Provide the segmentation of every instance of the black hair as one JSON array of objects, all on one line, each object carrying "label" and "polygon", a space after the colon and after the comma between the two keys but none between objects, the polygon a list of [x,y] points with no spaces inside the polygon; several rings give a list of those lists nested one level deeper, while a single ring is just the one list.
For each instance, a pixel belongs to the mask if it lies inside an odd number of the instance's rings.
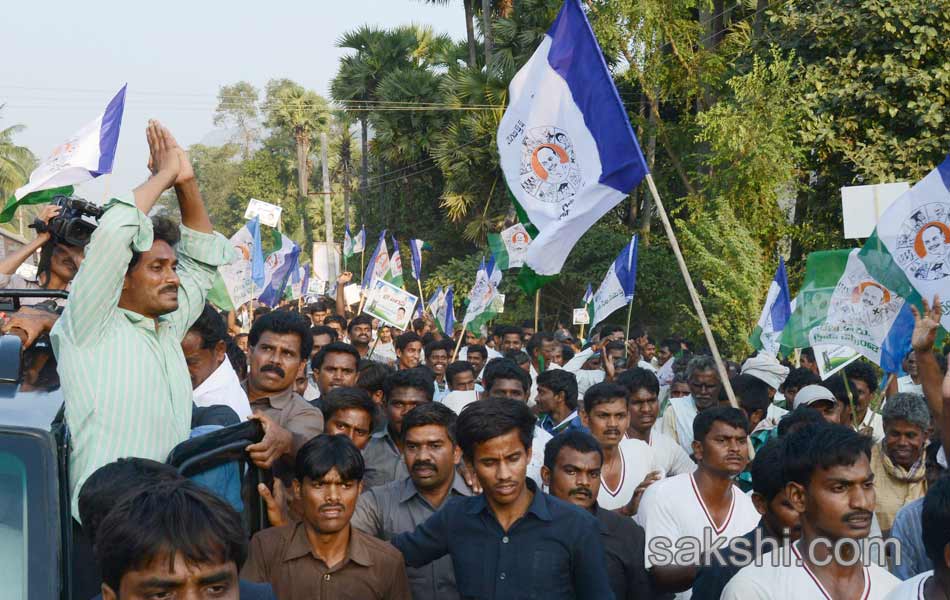
[{"label": "black hair", "polygon": [[626,370],[619,373],[615,379],[616,383],[625,387],[630,395],[641,389],[645,389],[654,395],[658,395],[660,387],[656,374],[648,369],[637,367],[635,368]]},{"label": "black hair", "polygon": [[468,405],[462,411],[456,423],[458,442],[466,459],[470,461],[474,459],[475,447],[479,444],[516,430],[523,447],[527,450],[531,449],[537,420],[525,402],[504,398],[488,398]]},{"label": "black hair", "polygon": [[924,498],[921,517],[923,545],[927,556],[942,571],[947,570],[944,555],[945,548],[950,541],[950,479],[943,477],[933,484],[927,492]]},{"label": "black hair", "polygon": [[310,333],[310,322],[304,317],[296,313],[284,310],[274,310],[255,319],[249,334],[248,343],[250,347],[256,346],[264,332],[270,332],[278,334],[297,334],[300,339],[300,360],[305,360],[309,357],[313,347],[313,339]]},{"label": "black hair", "polygon": [[722,422],[730,426],[744,430],[748,435],[750,428],[749,421],[746,415],[742,410],[728,406],[715,406],[698,413],[693,422],[693,427],[694,441],[703,442],[716,421]]},{"label": "black hair", "polygon": [[877,376],[873,367],[869,362],[862,360],[857,360],[846,366],[844,371],[849,380],[854,379],[865,382],[870,392],[875,392],[878,386],[878,381]]},{"label": "black hair", "polygon": [[625,405],[629,406],[629,398],[627,388],[612,382],[602,382],[594,385],[587,389],[583,397],[584,409],[586,413],[591,413],[597,405],[608,403],[616,399],[620,399],[624,401]]},{"label": "black hair", "polygon": [[523,339],[523,330],[519,327],[511,325],[500,325],[495,328],[494,335],[500,338],[502,338],[506,335],[514,334],[519,336],[519,338]]},{"label": "black hair", "polygon": [[388,402],[389,397],[393,391],[398,388],[411,388],[423,391],[426,395],[427,400],[432,402],[434,394],[434,379],[431,370],[423,367],[399,370],[392,373],[384,379],[383,390]]},{"label": "black hair", "polygon": [[763,417],[771,402],[769,395],[770,386],[757,377],[747,374],[741,374],[732,378],[730,382],[733,389],[737,397],[739,405],[748,415],[752,415],[755,411],[759,410],[763,411]]},{"label": "black hair", "polygon": [[356,316],[351,320],[349,322],[346,327],[346,331],[349,333],[355,325],[369,325],[372,330],[373,325],[373,321],[372,317],[367,314],[361,314]]},{"label": "black hair", "polygon": [[563,342],[561,345],[562,358],[565,363],[571,360],[575,355],[574,349],[569,345]]},{"label": "black hair", "polygon": [[488,362],[484,368],[483,381],[483,386],[486,392],[490,394],[492,388],[496,380],[501,379],[509,379],[519,381],[522,385],[525,394],[528,394],[531,388],[531,379],[530,375],[513,361],[503,358],[495,358]]},{"label": "black hair", "polygon": [[624,342],[617,340],[613,340],[604,345],[604,354],[606,355],[607,352],[619,350],[624,351],[626,350],[626,346]]},{"label": "black hair", "polygon": [[360,360],[359,352],[350,344],[344,342],[334,341],[321,348],[321,349],[311,360],[311,368],[316,371],[320,370],[327,356],[332,353],[347,354],[354,358],[354,365],[358,367]]},{"label": "black hair", "polygon": [[811,425],[823,424],[825,421],[821,413],[807,405],[803,405],[796,408],[782,417],[777,426],[777,430],[779,437],[783,437],[800,428]]},{"label": "black hair", "polygon": [[242,382],[247,375],[248,366],[246,353],[238,346],[233,338],[229,337],[226,341],[226,353],[232,367]]},{"label": "black hair", "polygon": [[432,353],[439,350],[443,350],[447,352],[449,358],[451,357],[455,344],[449,339],[443,339],[430,342],[425,347],[425,356],[427,361]]},{"label": "black hair", "polygon": [[357,380],[357,386],[372,394],[373,393],[384,390],[384,384],[387,377],[396,372],[394,368],[386,364],[364,359],[360,362]]},{"label": "black hair", "polygon": [[547,331],[539,331],[534,334],[528,342],[527,349],[529,355],[534,356],[542,347],[544,341],[556,341],[552,333]]},{"label": "black hair", "polygon": [[367,390],[356,387],[338,387],[327,392],[321,399],[321,408],[326,422],[337,412],[346,409],[359,409],[368,413],[371,421],[371,429],[375,421],[377,408]]},{"label": "black hair", "polygon": [[[153,216],[151,220],[153,232],[153,245],[155,241],[164,241],[174,249],[180,241],[181,233],[179,225],[170,219],[160,216]],[[134,269],[144,253],[133,250],[132,255],[127,269],[127,273]]]},{"label": "black hair", "polygon": [[483,345],[479,344],[474,344],[467,346],[467,354],[474,352],[478,353],[487,360],[488,356],[487,348]]},{"label": "black hair", "polygon": [[189,564],[234,563],[239,571],[247,556],[247,538],[239,515],[229,504],[214,494],[188,479],[180,478],[141,487],[120,500],[102,521],[97,533],[94,554],[104,582],[117,593],[122,579],[127,573],[141,568],[162,557],[167,557],[169,562],[178,554]]},{"label": "black hair", "polygon": [[783,392],[788,389],[795,389],[799,390],[808,385],[816,385],[821,383],[821,378],[809,369],[803,368],[793,368],[779,388]]},{"label": "black hair", "polygon": [[539,374],[536,381],[538,386],[543,386],[549,389],[556,394],[564,392],[565,403],[569,409],[573,410],[577,409],[578,391],[576,376],[572,373],[563,369],[550,369]]},{"label": "black hair", "polygon": [[336,330],[331,327],[324,325],[317,325],[310,328],[311,337],[315,337],[319,335],[328,335],[333,343],[339,340],[339,335]]},{"label": "black hair", "polygon": [[329,326],[330,323],[338,323],[345,332],[347,329],[347,321],[344,317],[334,314],[326,316],[323,320],[323,324]]},{"label": "black hair", "polygon": [[305,307],[305,312],[321,312],[329,310],[334,310],[335,306],[335,302],[325,298],[321,298],[314,302],[312,302]]},{"label": "black hair", "polygon": [[821,385],[830,391],[837,401],[846,405],[850,404],[848,393],[848,389],[845,385],[844,380],[841,373],[839,372],[823,381]]},{"label": "black hair", "polygon": [[148,486],[163,481],[180,479],[181,475],[172,466],[145,458],[120,458],[114,462],[109,463],[95,470],[85,481],[79,492],[78,509],[83,531],[94,544],[99,525],[109,512],[123,496],[143,486]]},{"label": "black hair", "polygon": [[788,434],[786,438],[786,453],[784,475],[786,481],[792,481],[807,487],[816,469],[827,469],[838,466],[850,466],[857,462],[862,454],[870,459],[872,441],[870,437],[861,434],[846,426],[828,423],[822,423],[801,428]]},{"label": "black hair", "polygon": [[645,328],[641,325],[635,325],[631,328],[630,335],[630,339],[637,339],[644,336],[646,332]]},{"label": "black hair", "polygon": [[51,238],[41,246],[40,256],[37,262],[37,268],[36,281],[42,288],[49,284],[52,270],[52,258],[57,246],[61,246],[73,248],[78,247],[62,241]]},{"label": "black hair", "polygon": [[564,446],[585,454],[596,452],[599,456],[602,464],[603,462],[603,451],[597,440],[590,433],[577,429],[567,431],[556,436],[549,440],[545,446],[544,453],[544,466],[553,471],[559,454]]},{"label": "black hair", "polygon": [[405,350],[410,343],[417,342],[422,343],[422,339],[414,331],[407,331],[397,337],[394,342],[394,346],[397,351]]},{"label": "black hair", "polygon": [[767,502],[771,502],[785,487],[786,481],[783,476],[784,454],[784,438],[772,439],[758,450],[754,458],[749,465],[749,469],[752,479],[752,491],[763,497]]},{"label": "black hair", "polygon": [[448,384],[452,386],[453,378],[457,375],[467,371],[472,373],[473,377],[476,375],[473,366],[467,361],[456,361],[449,364],[446,368],[445,375],[445,379]]},{"label": "black hair", "polygon": [[455,412],[442,403],[431,402],[415,407],[406,414],[402,423],[401,435],[404,441],[407,432],[412,428],[430,425],[435,425],[444,427],[451,442],[457,445],[457,437],[456,426],[458,417]]},{"label": "black hair", "polygon": [[808,360],[812,363],[817,363],[815,356],[814,349],[810,347],[800,349],[800,357]]},{"label": "black hair", "polygon": [[361,481],[364,475],[365,465],[361,452],[347,436],[339,435],[330,435],[324,433],[314,437],[304,444],[297,453],[295,464],[295,478],[302,484],[305,478],[315,481],[319,480],[336,467],[342,481]]},{"label": "black hair", "polygon": [[219,342],[228,340],[229,336],[226,324],[217,311],[210,304],[205,303],[202,312],[189,329],[200,337],[202,341],[201,348],[206,349],[212,349]]},{"label": "black hair", "polygon": [[522,365],[530,362],[530,358],[527,353],[523,350],[513,350],[505,353],[504,358],[511,360],[518,365]]},{"label": "black hair", "polygon": [[419,317],[413,319],[411,323],[411,328],[413,332],[424,330],[426,322],[423,318]]},{"label": "black hair", "polygon": [[601,339],[603,339],[614,333],[619,332],[624,332],[624,328],[618,325],[606,324],[601,327],[599,334]]}]

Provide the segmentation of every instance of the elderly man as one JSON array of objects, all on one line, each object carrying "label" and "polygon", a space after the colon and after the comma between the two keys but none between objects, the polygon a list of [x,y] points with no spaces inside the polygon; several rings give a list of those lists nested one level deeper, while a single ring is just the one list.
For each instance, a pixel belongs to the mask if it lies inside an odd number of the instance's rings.
[{"label": "elderly man", "polygon": [[722,383],[712,356],[697,356],[689,361],[686,371],[686,378],[690,391],[688,396],[676,398],[671,397],[669,405],[663,415],[663,432],[677,441],[688,453],[692,452],[693,433],[692,428],[695,417],[704,410],[717,406]]},{"label": "elderly man", "polygon": [[898,393],[891,398],[885,407],[883,415],[884,441],[873,446],[871,454],[871,468],[874,473],[877,496],[875,511],[884,534],[888,535],[897,512],[902,506],[925,495],[927,486],[924,450],[928,442],[931,419],[926,402],[921,395],[907,393]]}]

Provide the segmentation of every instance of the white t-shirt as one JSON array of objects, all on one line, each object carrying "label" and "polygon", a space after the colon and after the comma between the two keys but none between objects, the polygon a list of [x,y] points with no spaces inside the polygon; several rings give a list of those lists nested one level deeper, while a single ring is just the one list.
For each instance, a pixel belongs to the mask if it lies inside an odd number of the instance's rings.
[{"label": "white t-shirt", "polygon": [[193,391],[193,399],[197,407],[206,407],[214,405],[225,405],[230,407],[234,410],[241,422],[245,421],[252,413],[247,396],[227,356],[212,374]]},{"label": "white t-shirt", "polygon": [[620,482],[614,490],[610,490],[602,474],[600,491],[597,498],[599,506],[607,510],[613,510],[621,508],[630,502],[637,487],[651,470],[655,470],[653,450],[649,445],[638,439],[624,438],[618,446],[621,468]]},{"label": "white t-shirt", "polygon": [[902,582],[889,593],[884,600],[925,600],[924,591],[924,586],[926,582],[933,574],[933,569],[919,574],[909,579]]},{"label": "white t-shirt", "polygon": [[664,478],[677,475],[693,473],[696,469],[696,465],[690,457],[677,442],[662,432],[661,423],[657,422],[651,430],[650,437],[648,442],[653,450],[655,470],[662,470]]},{"label": "white t-shirt", "polygon": [[872,440],[875,445],[879,443],[884,439],[883,420],[881,414],[873,411],[869,408],[866,413],[865,417],[862,422],[861,427],[869,427],[872,431]]},{"label": "white t-shirt", "polygon": [[676,441],[688,454],[692,452],[693,431],[692,426],[694,420],[698,413],[694,399],[690,394],[679,398],[671,398],[667,407],[662,416],[662,431]]},{"label": "white t-shirt", "polygon": [[[803,598],[832,599],[830,595],[809,567],[801,561],[801,555],[795,542],[789,550],[779,548],[769,555],[773,560],[766,558],[760,566],[752,565],[743,568],[732,579],[723,591],[721,600],[799,600]],[[900,582],[885,569],[876,565],[864,568],[864,592],[859,596],[855,596],[855,600],[883,600]]]},{"label": "white t-shirt", "polygon": [[532,478],[541,490],[543,483],[541,475],[541,467],[543,466],[545,445],[554,437],[552,435],[537,425],[534,429],[534,435],[532,443],[532,456],[527,468],[527,477]]},{"label": "white t-shirt", "polygon": [[[650,548],[653,541],[662,538],[669,541],[667,545],[672,556],[680,546],[670,544],[684,543],[682,538],[692,538],[702,545],[707,529],[713,541],[722,538],[729,539],[742,536],[755,528],[760,520],[760,516],[749,497],[736,486],[732,487],[732,503],[724,523],[716,526],[701,496],[692,474],[683,474],[655,482],[644,493],[634,520],[645,529],[646,549],[644,553],[647,569],[662,561],[662,556],[655,556]],[[677,600],[683,600],[691,597],[691,589],[674,595]]]},{"label": "white t-shirt", "polygon": [[441,399],[441,403],[453,410],[456,414],[460,414],[463,409],[470,404],[478,400],[478,392],[474,390],[459,390],[457,391],[452,391],[447,394]]}]

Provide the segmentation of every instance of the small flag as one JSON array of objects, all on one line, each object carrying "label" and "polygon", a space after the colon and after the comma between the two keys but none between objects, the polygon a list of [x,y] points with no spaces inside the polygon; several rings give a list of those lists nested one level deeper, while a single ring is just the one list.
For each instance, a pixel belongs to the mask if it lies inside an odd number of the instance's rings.
[{"label": "small flag", "polygon": [[386,279],[388,282],[398,287],[403,287],[404,282],[400,248],[398,242],[394,236],[391,236],[393,244],[393,252],[390,260],[389,273]]},{"label": "small flag", "polygon": [[590,326],[592,330],[597,323],[602,321],[616,310],[625,306],[632,300],[635,290],[637,270],[637,255],[638,239],[635,234],[630,241],[623,249],[609,268],[605,277],[592,299],[593,309]]},{"label": "small flag", "polygon": [[589,316],[589,320],[592,321],[594,316],[594,312],[593,295],[592,286],[589,282],[586,291],[582,300],[584,308],[585,308]]},{"label": "small flag", "polygon": [[775,356],[780,349],[780,340],[781,334],[791,314],[791,302],[784,260],[781,256],[780,262],[773,279],[769,287],[766,300],[757,324],[748,341],[755,349]]},{"label": "small flag", "polygon": [[354,255],[355,253],[353,249],[354,241],[352,237],[350,231],[348,223],[345,227],[343,245],[342,249],[344,258],[348,259]]},{"label": "small flag", "polygon": [[599,46],[579,0],[565,0],[559,13],[532,56],[511,81],[509,87],[509,104],[501,120],[497,134],[500,163],[520,220],[532,237],[519,278],[519,285],[530,294],[546,282],[544,278],[558,274],[574,245],[593,224],[630,194],[648,173],[647,165]]},{"label": "small flag", "polygon": [[410,239],[411,261],[412,259],[413,276],[417,281],[421,281],[422,261],[422,251],[425,249],[432,249],[427,243],[422,240],[416,239]]},{"label": "small flag", "polygon": [[300,251],[300,247],[286,236],[281,234],[281,246],[267,257],[265,264],[265,281],[261,292],[258,298],[260,302],[272,307],[276,306],[283,297],[288,281],[297,273]]},{"label": "small flag", "polygon": [[[18,206],[46,203],[55,195],[72,193],[72,189],[65,188],[112,172],[117,143],[123,115],[126,89],[125,84],[112,99],[101,114],[94,120],[86,125],[57,147],[31,173],[28,183],[17,189],[7,201],[0,215],[0,223],[11,221]],[[39,194],[45,190],[49,193]]]},{"label": "small flag", "polygon": [[451,285],[446,288],[445,292],[440,299],[438,308],[434,313],[435,322],[439,330],[443,335],[451,337],[454,332],[455,315],[454,312],[454,293]]},{"label": "small flag", "polygon": [[501,270],[494,268],[494,260],[492,259],[487,267],[483,258],[476,274],[476,279],[468,296],[469,302],[463,322],[463,327],[480,336],[480,330],[497,315],[497,305],[495,301],[498,295],[498,286],[501,280]]},{"label": "small flag", "polygon": [[901,373],[901,364],[910,347],[911,336],[914,326],[914,318],[910,308],[912,302],[919,305],[921,297],[914,292],[908,302],[896,292],[872,276],[860,256],[860,249],[813,252],[807,256],[805,279],[798,296],[795,309],[785,326],[781,338],[781,344],[793,348],[824,346],[845,346],[855,350],[880,366],[887,373]]},{"label": "small flag", "polygon": [[525,228],[520,222],[498,233],[488,233],[488,245],[500,268],[505,270],[522,266],[531,240],[530,236]]},{"label": "small flag", "polygon": [[383,230],[380,234],[376,248],[370,259],[362,282],[364,290],[373,288],[377,279],[382,279],[386,280],[389,270],[389,254],[385,239],[386,230]]},{"label": "small flag", "polygon": [[362,226],[360,231],[354,239],[352,249],[353,254],[362,253],[365,251],[366,243],[366,235],[365,226]]}]

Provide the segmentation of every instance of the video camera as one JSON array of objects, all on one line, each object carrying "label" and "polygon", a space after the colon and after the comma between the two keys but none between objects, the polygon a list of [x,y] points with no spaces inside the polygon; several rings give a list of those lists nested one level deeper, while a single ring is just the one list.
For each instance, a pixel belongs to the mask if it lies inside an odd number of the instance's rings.
[{"label": "video camera", "polygon": [[82,247],[88,243],[93,232],[98,226],[83,219],[83,216],[89,216],[98,220],[103,215],[103,208],[77,197],[59,195],[54,197],[49,204],[62,207],[61,213],[46,223],[37,218],[30,226],[40,233],[48,232],[56,242]]}]

